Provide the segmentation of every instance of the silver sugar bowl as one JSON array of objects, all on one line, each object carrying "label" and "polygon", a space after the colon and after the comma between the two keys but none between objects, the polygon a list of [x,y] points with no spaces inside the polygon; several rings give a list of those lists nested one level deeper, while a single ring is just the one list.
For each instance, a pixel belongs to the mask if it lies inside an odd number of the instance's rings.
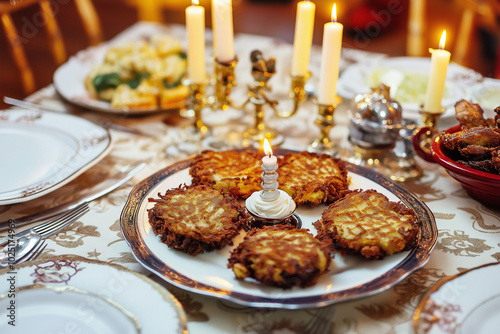
[{"label": "silver sugar bowl", "polygon": [[394,180],[403,181],[419,176],[420,172],[415,162],[413,149],[411,145],[411,137],[416,124],[402,118],[402,106],[390,97],[390,87],[381,84],[377,87],[372,89],[371,93],[356,95],[351,102],[351,108],[348,112],[349,120],[349,141],[352,145],[349,156],[345,158],[352,163],[372,168]]},{"label": "silver sugar bowl", "polygon": [[402,106],[395,100],[391,99],[390,94],[390,87],[381,84],[377,87],[372,89],[371,93],[356,95],[351,102],[351,109],[347,112],[350,120],[349,127],[349,141],[355,146],[365,149],[383,150],[393,148],[398,135],[397,129],[402,120]]}]

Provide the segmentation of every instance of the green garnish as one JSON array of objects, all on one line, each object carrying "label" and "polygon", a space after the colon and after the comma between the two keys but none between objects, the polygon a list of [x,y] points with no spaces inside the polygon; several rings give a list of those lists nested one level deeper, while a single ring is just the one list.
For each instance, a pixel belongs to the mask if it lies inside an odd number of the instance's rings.
[{"label": "green garnish", "polygon": [[145,79],[149,78],[149,73],[145,72],[140,72],[136,74],[134,78],[130,80],[125,82],[129,87],[133,89],[137,88],[143,79]]},{"label": "green garnish", "polygon": [[95,88],[98,93],[110,88],[115,88],[122,83],[119,74],[115,72],[112,73],[100,74],[95,76],[92,82]]}]

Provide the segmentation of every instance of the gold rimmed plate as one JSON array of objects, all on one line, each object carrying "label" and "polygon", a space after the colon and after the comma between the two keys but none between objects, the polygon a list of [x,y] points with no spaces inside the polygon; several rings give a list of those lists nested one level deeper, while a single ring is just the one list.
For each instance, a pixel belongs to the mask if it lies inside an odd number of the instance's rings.
[{"label": "gold rimmed plate", "polygon": [[[236,280],[232,271],[226,267],[231,250],[243,240],[245,232],[236,237],[233,246],[228,246],[221,250],[192,256],[169,248],[153,233],[147,217],[147,210],[154,205],[148,202],[148,198],[157,198],[158,194],[184,183],[191,184],[189,169],[192,159],[188,159],[170,166],[145,179],[133,188],[121,215],[121,226],[125,239],[129,244],[137,260],[146,268],[168,282],[189,291],[225,299],[248,306],[282,308],[292,309],[318,307],[367,296],[383,291],[391,287],[418,269],[425,265],[437,239],[437,230],[434,218],[428,207],[406,188],[371,170],[347,163],[348,172],[352,180],[351,189],[375,189],[394,201],[401,201],[414,210],[421,222],[419,241],[416,247],[408,251],[376,261],[370,261],[357,256],[341,256],[337,254],[328,273],[320,277],[316,285],[306,288],[295,288],[288,290],[264,286],[253,280]],[[316,231],[312,224],[320,217],[327,205],[322,205],[315,207],[299,207],[296,211],[302,221],[302,226],[315,235]],[[278,154],[283,154],[286,150],[282,150]]]},{"label": "gold rimmed plate", "polygon": [[15,315],[9,318],[10,322],[6,320],[0,324],[3,333],[8,333],[14,326],[18,333],[35,333],[42,328],[46,332],[60,332],[69,328],[74,328],[84,333],[106,333],[137,334],[141,333],[141,324],[135,316],[121,305],[112,300],[87,291],[70,286],[62,286],[58,287],[40,284],[36,285],[17,287],[14,295],[7,293],[0,295],[0,307],[4,310],[13,310],[10,315]]},{"label": "gold rimmed plate", "polygon": [[450,333],[465,334],[484,334],[497,333],[500,326],[500,318],[498,314],[500,307],[500,286],[497,281],[500,274],[500,263],[496,262],[477,267],[442,279],[426,293],[414,313],[413,322],[415,333],[442,334]]},{"label": "gold rimmed plate", "polygon": [[[56,333],[69,331],[91,333],[140,333],[144,334],[173,333],[181,334],[187,332],[187,322],[185,313],[176,298],[160,285],[143,275],[136,273],[118,265],[84,258],[79,256],[64,255],[20,264],[13,269],[0,270],[0,280],[5,283],[0,294],[0,304],[4,315],[8,306],[14,304],[13,318],[17,327],[9,326],[7,316],[0,324],[0,333],[7,333],[14,328],[14,332],[37,333],[40,328]],[[32,327],[48,320],[52,321],[49,327]],[[19,328],[28,329],[18,331]]]}]

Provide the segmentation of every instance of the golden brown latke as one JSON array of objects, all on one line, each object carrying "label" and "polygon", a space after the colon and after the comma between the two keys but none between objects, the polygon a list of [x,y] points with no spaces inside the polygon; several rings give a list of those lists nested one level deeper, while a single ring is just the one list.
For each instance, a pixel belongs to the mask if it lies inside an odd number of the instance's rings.
[{"label": "golden brown latke", "polygon": [[307,287],[315,284],[319,276],[327,271],[331,262],[333,248],[331,240],[321,241],[317,239],[305,229],[297,229],[291,226],[278,225],[251,229],[244,240],[237,248],[233,250],[229,259],[228,267],[232,269],[237,279],[253,278],[268,286],[277,286],[287,289],[294,286]]},{"label": "golden brown latke", "polygon": [[330,205],[322,214],[322,218],[313,224],[318,231],[317,239],[331,238],[340,254],[358,253],[369,259],[381,259],[386,255],[390,255],[407,250],[414,246],[417,242],[420,224],[413,210],[408,208],[403,204],[389,201],[387,197],[374,190],[357,190],[348,194],[342,199]]},{"label": "golden brown latke", "polygon": [[223,195],[208,186],[179,186],[181,187],[169,190],[164,195],[158,194],[159,199],[148,198],[150,202],[155,202],[154,207],[148,210],[149,222],[153,229],[155,235],[161,234],[161,241],[170,247],[187,253],[191,255],[221,249],[228,244],[232,245],[232,239],[237,235],[248,218],[246,211],[231,195]]},{"label": "golden brown latke", "polygon": [[217,152],[208,150],[197,155],[192,163],[189,171],[192,178],[192,183],[196,185],[207,185],[223,193],[228,193],[239,199],[247,199],[253,192],[261,190],[261,175],[262,171],[261,166],[262,163],[260,154],[253,151],[246,151],[242,152],[232,151],[221,151]]},{"label": "golden brown latke", "polygon": [[348,188],[349,183],[347,175],[347,169],[342,161],[325,154],[317,154],[306,152],[288,153],[278,160],[279,167],[278,171],[279,175],[278,181],[281,189],[289,194],[298,205],[304,204],[317,205],[324,203],[331,203],[344,196]]}]

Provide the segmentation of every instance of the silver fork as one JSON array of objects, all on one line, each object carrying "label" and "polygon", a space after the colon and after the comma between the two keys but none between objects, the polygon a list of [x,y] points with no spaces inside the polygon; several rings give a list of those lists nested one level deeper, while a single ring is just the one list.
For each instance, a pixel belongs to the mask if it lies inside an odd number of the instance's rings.
[{"label": "silver fork", "polygon": [[46,241],[47,240],[41,240],[38,244],[25,258],[21,259],[18,263],[26,262],[27,261],[31,261],[37,259],[43,252],[47,246]]},{"label": "silver fork", "polygon": [[[38,233],[44,238],[52,235],[58,232],[74,221],[82,216],[89,211],[89,207],[87,202],[84,202],[73,209],[66,212],[58,216],[54,219],[50,221],[20,232],[14,236],[18,238],[22,236],[33,232]],[[11,239],[10,235],[5,237],[0,238],[0,245],[1,245],[9,241]]]},{"label": "silver fork", "polygon": [[[86,202],[90,202],[97,198],[109,193],[124,184],[134,176],[146,166],[145,162],[138,161],[123,168],[120,171],[106,179],[106,180],[83,192],[77,200],[71,201],[34,214],[14,219],[15,227],[31,224],[41,220],[52,219],[57,216],[66,211],[74,208],[81,203]],[[9,229],[11,221],[6,221],[0,222],[0,232],[4,232]]]}]

